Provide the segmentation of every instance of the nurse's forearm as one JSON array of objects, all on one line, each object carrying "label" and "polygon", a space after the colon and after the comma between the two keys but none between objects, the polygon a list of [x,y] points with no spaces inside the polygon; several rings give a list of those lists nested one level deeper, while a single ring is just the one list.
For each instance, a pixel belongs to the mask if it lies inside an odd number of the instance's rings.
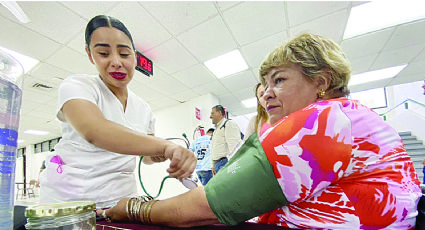
[{"label": "nurse's forearm", "polygon": [[165,145],[170,143],[166,140],[149,135],[147,135],[134,131],[123,126],[119,124],[106,120],[100,122],[99,120],[98,129],[93,129],[85,134],[84,136],[87,141],[96,146],[105,149],[109,151],[114,152],[133,155],[143,155],[150,156],[160,154],[164,152]]},{"label": "nurse's forearm", "polygon": [[210,208],[205,194],[204,187],[199,187],[176,197],[156,202],[151,211],[151,219],[153,224],[157,224],[176,227],[188,227],[215,224],[220,223]]},{"label": "nurse's forearm", "polygon": [[124,126],[106,119],[98,107],[91,102],[80,99],[74,99],[67,102],[63,105],[62,112],[67,123],[68,121],[78,133],[86,140],[97,147],[113,152],[134,155],[143,155],[150,156],[164,153],[167,144],[172,143],[159,138],[157,138],[134,131]]}]

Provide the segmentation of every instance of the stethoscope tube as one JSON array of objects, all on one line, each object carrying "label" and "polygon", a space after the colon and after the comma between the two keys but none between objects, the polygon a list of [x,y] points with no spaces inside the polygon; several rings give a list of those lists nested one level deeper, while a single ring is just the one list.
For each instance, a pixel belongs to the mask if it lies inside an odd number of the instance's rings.
[{"label": "stethoscope tube", "polygon": [[162,191],[165,180],[173,177],[169,176],[164,177],[162,181],[157,195],[155,196],[150,195],[146,190],[141,179],[141,165],[143,158],[143,156],[140,156],[138,167],[138,174],[139,182],[145,194],[154,198],[157,198],[160,194]]},{"label": "stethoscope tube", "polygon": [[[168,176],[164,177],[162,181],[161,182],[159,190],[156,196],[153,196],[148,193],[145,188],[141,179],[141,164],[144,156],[140,156],[138,167],[138,174],[139,182],[145,194],[154,198],[160,197],[159,196],[162,191],[163,187],[163,186],[166,180],[174,177]],[[197,182],[197,178],[192,176],[193,177],[187,178],[183,178],[181,182],[186,188],[191,189],[198,187]],[[183,140],[185,143],[187,148],[191,147],[190,146],[190,143],[185,133],[183,133],[183,137],[186,139],[180,138],[168,138],[165,140]]]}]

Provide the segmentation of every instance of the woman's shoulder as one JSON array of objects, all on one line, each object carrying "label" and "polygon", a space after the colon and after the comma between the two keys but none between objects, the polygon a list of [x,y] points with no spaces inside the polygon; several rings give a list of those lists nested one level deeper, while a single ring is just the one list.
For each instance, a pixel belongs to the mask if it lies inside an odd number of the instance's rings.
[{"label": "woman's shoulder", "polygon": [[96,75],[84,74],[74,74],[72,75],[71,75],[65,78],[64,81],[95,81]]},{"label": "woman's shoulder", "polygon": [[366,106],[362,104],[357,100],[350,99],[343,97],[342,98],[338,98],[317,102],[309,108],[306,109],[305,113],[312,113],[313,110],[319,113],[325,112],[326,116],[335,118],[338,117],[352,123],[357,123],[361,122],[362,123],[366,121],[371,122],[377,122],[381,123],[383,120],[375,111]]},{"label": "woman's shoulder", "polygon": [[74,74],[69,76],[64,79],[64,82],[74,82],[91,83],[95,83],[96,81],[97,76],[96,75],[80,74]]},{"label": "woman's shoulder", "polygon": [[[354,116],[358,117],[360,113],[361,114],[365,115],[369,114],[371,110],[366,107],[362,105],[357,101],[353,100],[343,97],[337,98],[320,101],[311,104],[306,107],[291,114],[287,116],[286,120],[288,119],[293,121],[297,121],[309,119],[310,122],[316,119],[319,119],[320,116],[335,117],[343,118],[342,117],[348,118]],[[325,120],[329,121],[328,119]]]},{"label": "woman's shoulder", "polygon": [[343,110],[357,110],[361,108],[367,108],[366,106],[362,105],[359,101],[350,99],[345,97],[341,97],[339,98],[335,98],[316,102],[310,105],[311,106],[309,107],[314,107],[316,109],[322,110],[327,108],[330,107],[335,107],[339,108]]}]

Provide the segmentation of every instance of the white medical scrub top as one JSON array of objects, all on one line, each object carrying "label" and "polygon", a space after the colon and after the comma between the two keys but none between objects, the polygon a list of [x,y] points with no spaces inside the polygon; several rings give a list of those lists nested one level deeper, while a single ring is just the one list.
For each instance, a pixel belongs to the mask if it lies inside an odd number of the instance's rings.
[{"label": "white medical scrub top", "polygon": [[[54,203],[81,200],[89,200],[97,203],[97,208],[104,208],[113,206],[122,198],[135,195],[137,190],[134,173],[136,165],[136,157],[107,151],[89,143],[64,119],[61,109],[64,103],[72,99],[84,99],[96,104],[106,119],[110,120],[136,131],[147,134],[154,134],[154,117],[149,105],[129,89],[126,110],[124,112],[122,105],[113,93],[108,89],[99,76],[81,75],[74,75],[65,79],[59,87],[59,99],[57,117],[61,122],[62,132],[62,139],[55,147],[55,151],[48,155],[46,159],[46,170],[40,177],[40,204]],[[57,155],[63,161],[63,165],[51,162],[51,158]]]}]

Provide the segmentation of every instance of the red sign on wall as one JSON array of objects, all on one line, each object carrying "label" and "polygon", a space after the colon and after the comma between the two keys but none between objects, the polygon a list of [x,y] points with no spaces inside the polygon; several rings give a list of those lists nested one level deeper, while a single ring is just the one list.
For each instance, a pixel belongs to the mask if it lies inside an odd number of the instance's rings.
[{"label": "red sign on wall", "polygon": [[201,120],[201,113],[200,109],[196,108],[195,109],[195,115],[198,120]]}]

